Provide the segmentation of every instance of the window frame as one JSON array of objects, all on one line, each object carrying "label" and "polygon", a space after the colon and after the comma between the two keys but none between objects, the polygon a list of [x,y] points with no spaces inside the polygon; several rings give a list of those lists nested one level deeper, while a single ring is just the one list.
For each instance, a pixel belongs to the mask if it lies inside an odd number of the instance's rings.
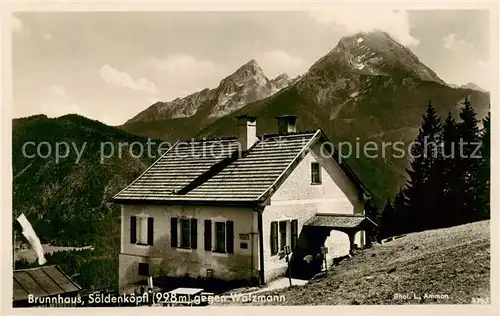
[{"label": "window frame", "polygon": [[[322,184],[322,171],[321,164],[317,162],[311,162],[311,168],[310,166],[311,176],[311,185],[318,185]],[[314,169],[317,167],[317,170]]]},{"label": "window frame", "polygon": [[[135,217],[135,243],[130,243],[136,246],[143,247],[151,247],[154,243],[154,236],[151,245],[149,242],[149,238],[150,234],[154,234],[154,223],[152,228],[153,232],[150,233],[149,221],[151,217],[154,221],[154,217],[146,214],[141,213],[139,214],[131,215],[130,218]],[[130,232],[129,237],[132,233]],[[131,227],[129,227],[130,230],[131,231]]]},{"label": "window frame", "polygon": [[[191,249],[192,244],[191,237],[191,218],[187,218],[185,217],[183,218],[178,218],[178,248],[183,249]],[[183,223],[187,223],[187,245],[183,245],[184,238],[185,238],[184,234],[184,230]]]},{"label": "window frame", "polygon": [[[222,221],[218,220],[220,221],[213,221],[213,239],[214,237],[213,243],[213,247],[212,252],[217,253],[227,253],[227,226],[227,221]],[[222,224],[223,226],[223,235],[222,240],[224,246],[224,250],[218,249],[218,243],[219,233],[217,228],[218,224]]]},{"label": "window frame", "polygon": [[[270,222],[269,230],[270,242],[270,250],[271,256],[279,255],[280,253],[284,251],[285,246],[289,246],[292,252],[297,248],[298,242],[299,227],[298,226],[298,219],[294,218],[288,219],[281,219]],[[295,223],[297,231],[293,236],[292,227],[294,221]],[[273,234],[273,225],[276,225],[276,235]],[[284,235],[282,234],[283,230],[282,231],[283,224],[285,228]],[[283,244],[283,240],[285,241]],[[274,248],[276,245],[276,249]]]},{"label": "window frame", "polygon": [[[278,239],[279,241],[278,252],[284,251],[286,245],[287,247],[288,245],[288,235],[290,234],[287,234],[289,224],[289,220],[280,220],[282,221],[278,221]],[[281,229],[284,227],[284,230]]]}]

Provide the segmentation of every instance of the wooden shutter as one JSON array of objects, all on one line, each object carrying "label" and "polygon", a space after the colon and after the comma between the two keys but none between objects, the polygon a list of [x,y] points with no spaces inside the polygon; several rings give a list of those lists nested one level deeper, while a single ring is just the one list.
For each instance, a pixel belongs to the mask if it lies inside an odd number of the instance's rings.
[{"label": "wooden shutter", "polygon": [[147,242],[148,245],[153,245],[154,237],[154,218],[152,217],[148,217],[148,221],[147,223],[148,227]]},{"label": "wooden shutter", "polygon": [[298,220],[292,220],[291,223],[291,246],[292,252],[297,247],[298,243]]},{"label": "wooden shutter", "polygon": [[271,233],[270,238],[271,238],[270,242],[271,246],[271,255],[274,255],[278,253],[278,222],[271,222]]},{"label": "wooden shutter", "polygon": [[198,236],[197,229],[197,220],[196,218],[192,218],[191,221],[191,228],[190,226],[191,232],[190,230],[191,236],[191,248],[193,249],[197,249],[197,240]]},{"label": "wooden shutter", "polygon": [[171,246],[173,247],[177,247],[178,241],[177,242],[178,232],[177,218],[173,217],[171,219]]},{"label": "wooden shutter", "polygon": [[137,220],[136,216],[131,216],[130,219],[130,243],[132,244],[136,244],[137,240],[136,227],[137,229]]},{"label": "wooden shutter", "polygon": [[234,222],[232,221],[227,221],[226,224],[226,249],[227,253],[234,253]]},{"label": "wooden shutter", "polygon": [[205,220],[204,223],[204,238],[205,250],[210,251],[212,250],[212,244],[211,246],[212,238],[212,221],[210,220]]}]

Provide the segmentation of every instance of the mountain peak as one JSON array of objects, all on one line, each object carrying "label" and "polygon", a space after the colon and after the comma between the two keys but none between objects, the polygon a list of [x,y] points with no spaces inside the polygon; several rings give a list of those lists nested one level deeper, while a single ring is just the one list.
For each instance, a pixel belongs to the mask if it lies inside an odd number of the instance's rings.
[{"label": "mountain peak", "polygon": [[379,30],[375,30],[370,32],[360,32],[340,39],[337,46],[327,55],[318,61],[313,67],[323,67],[334,64],[342,69],[368,75],[383,75],[390,76],[397,73],[427,81],[433,81],[444,84],[444,81],[439,78],[431,69],[424,65],[412,51],[398,42],[398,41],[386,32]]},{"label": "mountain peak", "polygon": [[244,76],[242,77],[255,76],[265,76],[263,71],[255,59],[251,59],[251,60],[247,62],[238,68],[233,74],[228,77],[239,77]]},{"label": "mountain peak", "polygon": [[233,73],[221,81],[221,86],[230,83],[241,83],[246,81],[252,78],[256,79],[258,81],[262,81],[267,82],[268,80],[263,71],[255,59],[251,59],[251,60],[247,62],[241,66]]},{"label": "mountain peak", "polygon": [[259,66],[256,60],[254,59],[252,59],[250,60],[242,66],[245,66],[252,67]]}]

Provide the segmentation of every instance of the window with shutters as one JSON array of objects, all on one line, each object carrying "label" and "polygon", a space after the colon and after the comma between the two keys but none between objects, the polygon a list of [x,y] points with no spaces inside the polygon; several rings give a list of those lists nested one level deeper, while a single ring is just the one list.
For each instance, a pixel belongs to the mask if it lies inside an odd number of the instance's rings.
[{"label": "window with shutters", "polygon": [[319,163],[318,163],[315,162],[311,163],[311,184],[320,184],[322,183],[321,178],[321,168]]},{"label": "window with shutters", "polygon": [[142,215],[131,216],[130,221],[130,241],[132,244],[143,245],[153,245],[154,237],[154,221],[153,217],[146,216],[141,214]]},{"label": "window with shutters", "polygon": [[290,246],[292,251],[297,247],[298,243],[298,220],[294,219],[293,220],[277,221],[271,222],[270,231],[270,245],[271,255],[275,255],[284,250],[286,246]]},{"label": "window with shutters", "polygon": [[[211,250],[216,253],[234,253],[234,221],[217,221],[213,223],[213,245]],[[208,239],[212,236],[212,232],[208,233],[208,235],[206,231],[205,236],[205,249],[209,251],[212,241]],[[206,221],[206,229],[209,229],[208,223],[212,221]]]},{"label": "window with shutters", "polygon": [[197,218],[179,218],[171,217],[171,246],[175,248],[190,249],[196,249],[198,239]]}]

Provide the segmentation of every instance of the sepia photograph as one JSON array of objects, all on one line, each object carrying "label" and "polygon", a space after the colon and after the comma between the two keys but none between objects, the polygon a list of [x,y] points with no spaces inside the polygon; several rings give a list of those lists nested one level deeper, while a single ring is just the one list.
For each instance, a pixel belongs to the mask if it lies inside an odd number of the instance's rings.
[{"label": "sepia photograph", "polygon": [[11,239],[3,242],[12,252],[12,308],[189,307],[202,311],[205,307],[347,305],[493,305],[490,213],[491,111],[497,101],[498,49],[497,6],[462,9],[404,9],[373,5],[334,3],[324,9],[278,10],[12,11],[3,25],[10,26],[12,89],[10,149],[11,169],[3,171],[11,176],[12,217],[4,213],[4,221],[11,220]]}]

